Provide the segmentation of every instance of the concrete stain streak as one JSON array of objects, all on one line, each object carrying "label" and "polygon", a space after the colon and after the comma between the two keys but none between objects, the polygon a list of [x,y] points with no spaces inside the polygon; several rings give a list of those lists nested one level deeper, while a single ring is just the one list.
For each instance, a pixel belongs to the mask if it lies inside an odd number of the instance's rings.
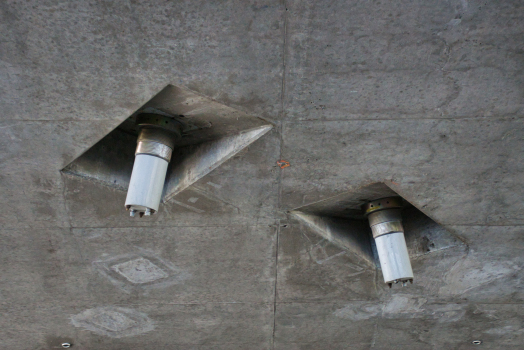
[{"label": "concrete stain streak", "polygon": [[206,211],[197,208],[193,206],[191,206],[182,202],[172,199],[171,200],[172,202],[178,205],[195,212],[198,213],[203,213]]},{"label": "concrete stain streak", "polygon": [[222,186],[218,184],[212,183],[214,182],[209,181],[208,183],[207,181],[207,184],[217,189],[220,189]]},{"label": "concrete stain streak", "polygon": [[333,313],[336,317],[358,321],[365,320],[376,317],[380,314],[382,309],[382,305],[377,303],[355,302],[348,305],[341,309],[337,310]]},{"label": "concrete stain streak", "polygon": [[[200,194],[206,198],[213,201],[217,201],[222,203],[235,209],[239,215],[241,212],[240,208],[237,206],[212,193],[211,193],[204,188],[202,188],[194,184],[193,189],[194,191]],[[188,200],[191,201],[191,198]],[[194,203],[197,201],[193,202]]]},{"label": "concrete stain streak", "polygon": [[468,254],[464,259],[460,260],[449,270],[444,279],[447,284],[440,288],[440,293],[447,295],[463,295],[475,289],[506,277],[521,270],[520,266],[510,261],[502,261],[498,262],[478,260],[475,256]]},{"label": "concrete stain streak", "polygon": [[343,251],[321,260],[318,260],[314,261],[318,264],[322,264],[330,260],[342,255],[345,255],[346,253],[347,252]]},{"label": "concrete stain streak", "polygon": [[408,314],[412,315],[418,313],[425,311],[421,307],[427,302],[427,298],[414,298],[409,295],[393,295],[391,299],[386,303],[383,310],[385,315]]},{"label": "concrete stain streak", "polygon": [[374,325],[373,338],[372,336],[371,348],[374,348],[376,343],[376,339],[378,335],[378,323],[375,323]]}]

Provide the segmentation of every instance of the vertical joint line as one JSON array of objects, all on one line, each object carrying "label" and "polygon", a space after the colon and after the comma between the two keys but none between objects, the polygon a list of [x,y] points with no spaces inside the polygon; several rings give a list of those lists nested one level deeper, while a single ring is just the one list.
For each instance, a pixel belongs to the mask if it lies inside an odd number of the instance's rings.
[{"label": "vertical joint line", "polygon": [[283,1],[284,7],[284,14],[283,45],[282,64],[283,70],[282,68],[281,97],[281,109],[282,115],[283,117],[284,111],[285,86],[286,70],[286,65],[287,43],[287,5],[285,0]]},{"label": "vertical joint line", "polygon": [[276,320],[277,298],[277,290],[278,268],[278,261],[279,243],[280,229],[281,225],[280,220],[277,220],[276,241],[276,249],[275,256],[276,260],[275,267],[274,292],[273,311],[273,329],[272,333],[271,346],[273,350],[275,347],[275,340],[276,324]]},{"label": "vertical joint line", "polygon": [[[285,113],[285,88],[286,66],[287,24],[287,5],[285,0],[283,1],[284,13],[283,47],[282,62],[282,70],[281,93],[281,103],[280,130],[280,159],[282,159],[283,151],[283,121]],[[277,293],[278,271],[278,258],[279,246],[280,228],[281,224],[279,219],[277,221],[276,240],[275,269],[273,311],[273,328],[271,342],[271,348],[274,350],[275,346],[276,321],[277,303]],[[282,183],[283,172],[280,168],[278,186],[278,194],[277,215],[281,207],[282,201],[281,203]]]}]

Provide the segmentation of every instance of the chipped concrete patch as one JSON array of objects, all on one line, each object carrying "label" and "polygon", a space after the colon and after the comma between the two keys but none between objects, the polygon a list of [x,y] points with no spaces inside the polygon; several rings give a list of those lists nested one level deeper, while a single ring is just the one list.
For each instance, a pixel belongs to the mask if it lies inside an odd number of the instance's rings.
[{"label": "chipped concrete patch", "polygon": [[141,257],[136,259],[127,261],[122,263],[111,266],[111,269],[119,273],[132,283],[139,284],[147,283],[151,282],[168,277],[168,274],[161,269],[146,258]]},{"label": "chipped concrete patch", "polygon": [[98,334],[116,338],[134,336],[148,332],[154,329],[154,325],[151,319],[145,314],[132,309],[110,306],[85,310],[85,311],[72,317],[70,322],[76,327],[80,327]]},{"label": "chipped concrete patch", "polygon": [[139,252],[126,254],[95,261],[92,264],[94,268],[114,285],[126,292],[131,293],[132,291],[147,292],[152,289],[163,288],[180,283],[191,277],[191,274],[180,269],[169,262],[144,249],[139,249]]},{"label": "chipped concrete patch", "polygon": [[511,334],[516,335],[520,335],[524,334],[524,328],[522,328],[520,324],[513,324],[515,325],[510,325],[496,328],[492,328],[484,332],[488,334],[502,335],[506,335]]},{"label": "chipped concrete patch", "polygon": [[461,23],[461,19],[453,19],[449,21],[448,24],[450,26],[456,26],[460,24]]},{"label": "chipped concrete patch", "polygon": [[425,316],[429,319],[429,315],[440,323],[457,322],[466,316],[466,310],[467,304],[443,304],[441,305],[433,306],[427,310],[428,315]]}]

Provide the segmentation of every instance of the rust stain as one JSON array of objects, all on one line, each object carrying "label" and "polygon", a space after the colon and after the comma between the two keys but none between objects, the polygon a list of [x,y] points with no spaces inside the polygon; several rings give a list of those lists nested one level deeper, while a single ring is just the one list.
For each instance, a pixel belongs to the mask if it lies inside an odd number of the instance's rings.
[{"label": "rust stain", "polygon": [[282,169],[283,169],[290,166],[290,163],[288,161],[284,160],[279,160],[278,162],[277,160],[277,165]]}]

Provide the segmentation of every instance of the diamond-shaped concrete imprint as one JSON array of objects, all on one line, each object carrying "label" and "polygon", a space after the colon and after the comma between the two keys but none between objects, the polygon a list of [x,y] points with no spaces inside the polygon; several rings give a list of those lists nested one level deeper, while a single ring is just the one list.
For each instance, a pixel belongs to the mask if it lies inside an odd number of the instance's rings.
[{"label": "diamond-shaped concrete imprint", "polygon": [[116,338],[138,335],[150,331],[154,329],[154,325],[152,321],[147,315],[131,309],[119,307],[110,306],[108,307],[100,307],[93,309],[86,310],[80,314],[74,315],[71,319],[71,323],[75,326],[94,332],[98,334]]},{"label": "diamond-shaped concrete imprint", "polygon": [[[314,203],[294,209],[291,213],[302,221],[320,236],[346,250],[349,256],[353,256],[368,266],[380,268],[371,232],[367,218],[363,214],[362,205],[372,200],[394,196],[401,196],[385,183],[374,183],[352,191],[346,192],[319,202]],[[409,253],[411,258],[437,251],[457,246],[466,246],[460,239],[423,213],[410,203],[406,201],[406,205],[402,211],[403,222],[405,237]]]},{"label": "diamond-shaped concrete imprint", "polygon": [[154,264],[149,260],[145,258],[141,257],[136,259],[127,261],[122,263],[111,266],[111,269],[119,273],[132,283],[139,284],[152,282],[156,280],[161,279],[168,277],[168,274]]},{"label": "diamond-shaped concrete imprint", "polygon": [[133,291],[146,292],[151,289],[163,288],[180,283],[192,276],[188,273],[181,270],[169,262],[164,260],[150,252],[140,249],[138,253],[133,253],[110,257],[100,260],[94,261],[93,266],[100,274],[108,279],[112,284],[128,293]]},{"label": "diamond-shaped concrete imprint", "polygon": [[127,191],[133,166],[138,131],[135,124],[136,115],[143,112],[176,117],[183,124],[182,137],[175,146],[163,190],[162,201],[166,202],[198,180],[206,175],[272,129],[273,125],[257,117],[253,117],[182,87],[168,85],[115,129],[69,164],[62,170],[63,174],[81,177],[123,191]]}]

